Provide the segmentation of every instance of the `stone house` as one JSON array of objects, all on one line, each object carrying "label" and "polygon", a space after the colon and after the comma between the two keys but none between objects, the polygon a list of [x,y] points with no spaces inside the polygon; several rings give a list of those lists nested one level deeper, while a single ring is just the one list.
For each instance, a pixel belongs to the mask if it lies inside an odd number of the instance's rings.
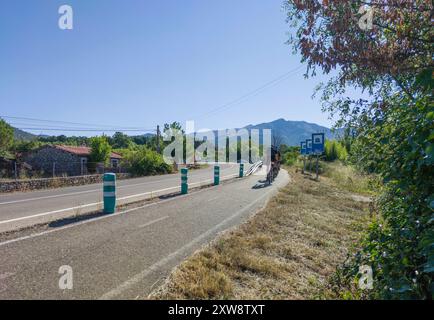
[{"label": "stone house", "polygon": [[[82,146],[78,147],[73,146],[55,145],[46,145],[35,150],[25,156],[26,163],[30,164],[34,170],[42,171],[46,174],[60,176],[66,175],[69,176],[76,176],[88,174],[88,166],[91,148]],[[122,156],[112,151],[110,158],[110,171],[118,171]],[[96,166],[97,168],[101,169],[101,166]]]}]

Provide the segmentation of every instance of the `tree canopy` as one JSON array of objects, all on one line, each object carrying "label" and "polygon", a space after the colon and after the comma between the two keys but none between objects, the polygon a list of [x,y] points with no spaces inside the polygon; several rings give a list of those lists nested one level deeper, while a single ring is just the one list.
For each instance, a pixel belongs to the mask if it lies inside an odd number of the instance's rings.
[{"label": "tree canopy", "polygon": [[[432,25],[433,5],[431,0],[378,0],[374,1],[312,0],[290,0],[285,3],[289,22],[296,31],[288,41],[307,64],[306,76],[314,76],[317,72],[338,74],[327,83],[319,86],[324,111],[340,116],[336,126],[346,126],[345,145],[351,144],[349,160],[361,170],[378,174],[383,180],[383,189],[375,204],[379,214],[373,221],[368,234],[361,244],[361,248],[345,271],[350,283],[357,277],[359,265],[368,265],[373,268],[374,280],[374,290],[365,295],[380,298],[415,298],[432,299],[434,295],[434,239],[433,224],[434,198],[434,106],[432,97],[433,79],[433,30]],[[363,99],[352,98],[347,92],[349,86],[364,89],[371,97]],[[369,7],[372,26],[365,27],[359,22],[366,18],[367,6]]]},{"label": "tree canopy", "polygon": [[112,151],[112,147],[110,145],[106,136],[101,136],[97,137],[93,137],[90,142],[91,148],[90,159],[92,163],[102,163],[107,164],[108,161],[110,157]]},{"label": "tree canopy", "polygon": [[0,119],[0,155],[5,155],[11,145],[13,144],[14,132],[13,128],[7,123],[2,119]]}]

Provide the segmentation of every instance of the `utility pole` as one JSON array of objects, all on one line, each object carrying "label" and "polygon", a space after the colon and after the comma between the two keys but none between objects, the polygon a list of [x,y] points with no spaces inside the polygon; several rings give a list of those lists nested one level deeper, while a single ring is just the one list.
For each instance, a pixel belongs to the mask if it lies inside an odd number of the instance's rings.
[{"label": "utility pole", "polygon": [[14,164],[14,175],[16,181],[18,178],[17,166],[17,162],[15,159]]},{"label": "utility pole", "polygon": [[157,142],[157,153],[161,153],[160,148],[160,127],[161,126],[157,125],[157,138],[156,136]]},{"label": "utility pole", "polygon": [[57,162],[53,162],[53,167],[52,172],[53,170],[52,175],[53,173],[53,178],[55,178],[56,163]]}]

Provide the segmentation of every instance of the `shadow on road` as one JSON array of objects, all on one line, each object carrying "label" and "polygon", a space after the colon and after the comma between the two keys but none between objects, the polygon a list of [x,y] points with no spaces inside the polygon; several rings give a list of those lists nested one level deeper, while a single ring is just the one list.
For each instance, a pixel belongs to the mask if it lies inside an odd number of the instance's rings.
[{"label": "shadow on road", "polygon": [[88,214],[80,216],[72,217],[54,221],[48,224],[48,227],[52,228],[56,228],[75,223],[100,217],[106,215],[104,212],[96,212],[94,213]]},{"label": "shadow on road", "polygon": [[268,184],[267,180],[259,180],[258,183],[257,183],[251,188],[254,189],[261,189],[266,188],[271,186],[271,184]]}]

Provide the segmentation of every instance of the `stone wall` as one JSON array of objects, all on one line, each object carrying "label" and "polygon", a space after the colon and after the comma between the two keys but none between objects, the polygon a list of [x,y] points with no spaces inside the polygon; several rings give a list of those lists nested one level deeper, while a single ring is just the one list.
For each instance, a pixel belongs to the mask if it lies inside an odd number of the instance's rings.
[{"label": "stone wall", "polygon": [[[55,178],[39,179],[30,179],[10,181],[0,181],[0,193],[6,193],[20,191],[31,191],[35,190],[55,188],[71,186],[78,186],[82,185],[98,183],[102,183],[103,175],[86,175],[88,176],[64,177]],[[130,178],[130,174],[116,174],[119,180]]]},{"label": "stone wall", "polygon": [[53,163],[55,163],[55,175],[60,176],[64,175],[71,176],[76,176],[81,175],[81,166],[80,157],[76,155],[63,151],[51,146],[45,146],[31,153],[24,159],[26,163],[30,164],[34,170],[41,171],[45,172],[47,174],[52,175],[53,169]]}]

